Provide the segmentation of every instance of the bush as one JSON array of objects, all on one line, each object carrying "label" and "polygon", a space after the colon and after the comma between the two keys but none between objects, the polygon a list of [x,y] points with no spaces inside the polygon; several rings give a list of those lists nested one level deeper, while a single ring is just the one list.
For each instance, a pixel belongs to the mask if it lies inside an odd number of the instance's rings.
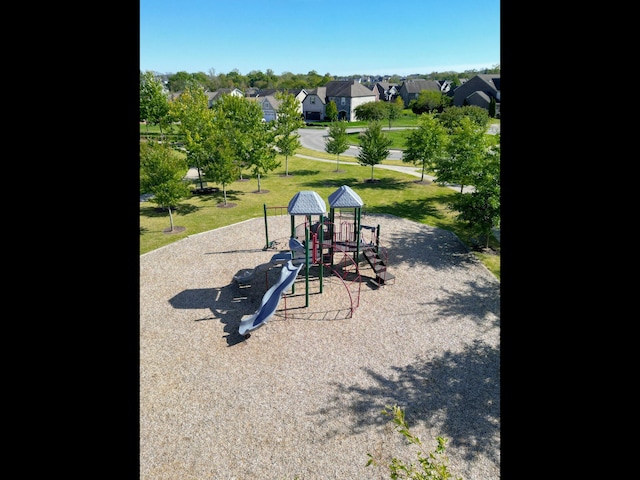
[{"label": "bush", "polygon": [[[405,418],[404,411],[396,405],[392,406],[385,406],[381,413],[387,416],[393,417],[392,421],[396,426],[396,430],[407,438],[410,443],[417,445],[421,448],[417,453],[419,466],[412,463],[408,464],[397,458],[393,457],[388,467],[391,473],[389,477],[393,480],[404,478],[418,480],[447,480],[453,478],[447,467],[448,458],[444,456],[445,450],[446,439],[440,436],[436,437],[438,444],[434,452],[427,452],[423,447],[419,438],[411,433]],[[371,454],[367,453],[369,459],[366,466],[378,465]],[[462,480],[461,476],[455,480]]]}]

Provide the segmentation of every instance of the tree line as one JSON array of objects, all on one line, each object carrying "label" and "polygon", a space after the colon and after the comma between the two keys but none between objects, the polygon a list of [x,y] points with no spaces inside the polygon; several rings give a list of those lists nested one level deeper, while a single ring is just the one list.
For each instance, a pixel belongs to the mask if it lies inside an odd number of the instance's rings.
[{"label": "tree line", "polygon": [[[253,70],[243,76],[236,68],[230,72],[216,74],[215,69],[210,69],[208,73],[202,72],[189,73],[185,71],[165,74],[154,72],[155,76],[166,81],[166,88],[171,92],[182,92],[188,82],[195,82],[207,90],[212,92],[224,88],[237,88],[245,92],[248,88],[288,90],[293,89],[311,89],[326,85],[329,82],[339,78],[329,73],[322,75],[313,70],[305,74],[287,72],[277,75],[270,68],[265,71]],[[496,64],[493,68],[480,70],[472,69],[460,73],[455,71],[438,72],[410,75],[410,79],[441,80],[448,80],[454,88],[478,74],[500,73],[500,66]],[[397,75],[393,75],[388,78],[388,83],[397,84],[402,83],[402,78]],[[347,79],[369,78],[369,75],[350,75]]]}]

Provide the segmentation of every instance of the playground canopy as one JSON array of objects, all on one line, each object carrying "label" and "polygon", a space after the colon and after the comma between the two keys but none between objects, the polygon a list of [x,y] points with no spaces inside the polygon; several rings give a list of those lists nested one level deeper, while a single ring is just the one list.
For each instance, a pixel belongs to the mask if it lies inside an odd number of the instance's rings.
[{"label": "playground canopy", "polygon": [[358,194],[352,190],[349,186],[344,185],[327,197],[331,208],[359,208],[363,207],[364,203]]},{"label": "playground canopy", "polygon": [[293,196],[288,205],[287,210],[290,215],[324,215],[327,213],[325,201],[319,196],[319,194],[313,191],[300,191]]}]

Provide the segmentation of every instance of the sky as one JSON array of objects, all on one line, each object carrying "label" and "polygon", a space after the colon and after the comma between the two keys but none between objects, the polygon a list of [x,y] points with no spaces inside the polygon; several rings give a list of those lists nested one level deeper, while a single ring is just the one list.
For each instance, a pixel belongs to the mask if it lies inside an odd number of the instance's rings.
[{"label": "sky", "polygon": [[140,0],[139,53],[140,70],[168,74],[180,72],[214,74],[228,73],[235,70],[244,76],[252,71],[304,74],[314,71],[320,75],[346,76],[357,75],[405,75],[452,71],[479,70],[500,65],[500,0],[459,0],[455,2],[440,0],[408,0],[397,2],[386,0],[247,0],[236,2],[225,0]]}]

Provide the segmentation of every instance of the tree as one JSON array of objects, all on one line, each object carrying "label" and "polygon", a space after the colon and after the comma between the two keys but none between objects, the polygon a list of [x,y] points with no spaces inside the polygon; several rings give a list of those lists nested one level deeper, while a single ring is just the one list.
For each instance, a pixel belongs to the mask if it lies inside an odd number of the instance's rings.
[{"label": "tree", "polygon": [[490,100],[489,108],[488,111],[489,117],[494,118],[496,117],[496,101],[495,97],[492,96]]},{"label": "tree", "polygon": [[140,120],[146,122],[148,130],[148,125],[159,125],[161,138],[164,136],[163,127],[167,127],[171,124],[170,109],[168,100],[163,91],[163,86],[160,80],[156,78],[154,72],[148,71],[140,75]]},{"label": "tree", "polygon": [[466,106],[459,107],[453,106],[445,108],[438,116],[439,121],[451,132],[463,117],[467,117],[476,125],[486,130],[489,124],[489,115],[487,110],[481,107],[472,105],[464,105]]},{"label": "tree", "polygon": [[441,157],[435,161],[434,169],[436,173],[438,183],[459,184],[461,194],[465,185],[473,185],[484,166],[487,149],[490,145],[485,132],[485,127],[480,127],[467,116],[463,116],[453,128],[447,146],[447,155]]},{"label": "tree", "polygon": [[203,169],[207,180],[222,185],[223,195],[223,204],[227,207],[227,186],[238,178],[238,165],[235,159],[235,153],[229,139],[224,130],[223,125],[216,125],[212,132],[204,142],[204,150],[208,153],[203,162]]},{"label": "tree", "polygon": [[358,121],[373,122],[382,120],[386,118],[388,114],[385,102],[376,101],[372,101],[359,105],[355,107],[354,112]]},{"label": "tree", "polygon": [[470,233],[484,243],[485,248],[488,248],[493,228],[500,228],[500,148],[499,144],[486,151],[482,164],[475,174],[474,191],[466,194],[458,194],[451,203],[450,208],[458,212],[457,219],[466,224]]},{"label": "tree", "polygon": [[335,154],[337,162],[335,171],[339,172],[339,155],[348,149],[349,145],[346,130],[348,122],[341,120],[330,123],[329,128],[328,137],[325,142],[325,151],[330,154]]},{"label": "tree", "polygon": [[189,196],[190,190],[184,179],[189,167],[184,156],[178,153],[165,143],[151,141],[140,143],[140,190],[152,194],[150,201],[162,207],[168,209],[170,220],[171,231],[174,231],[172,208],[181,200]]},{"label": "tree", "polygon": [[371,177],[370,181],[374,182],[374,166],[382,162],[389,155],[389,151],[392,141],[387,135],[383,133],[379,122],[375,121],[370,123],[367,129],[361,133],[360,150],[357,156],[360,165],[367,166],[371,166]]},{"label": "tree", "polygon": [[230,95],[224,95],[213,106],[214,123],[223,131],[235,156],[238,168],[241,173],[243,168],[251,169],[253,174],[257,176],[258,182],[258,192],[261,192],[261,175],[278,167],[282,164],[276,158],[277,153],[275,146],[276,129],[272,127],[271,122],[264,122],[262,109],[258,103],[247,98]]},{"label": "tree", "polygon": [[338,118],[338,109],[336,104],[335,101],[331,100],[327,105],[325,109],[325,113],[326,117],[328,117],[331,122],[335,122]]},{"label": "tree", "polygon": [[193,166],[197,168],[200,186],[203,189],[201,167],[201,161],[207,156],[203,149],[203,142],[210,133],[212,118],[212,114],[208,106],[208,98],[203,88],[195,82],[191,81],[186,84],[185,89],[181,95],[174,101],[170,104],[171,114],[179,123],[178,128],[184,135],[185,143],[185,147],[188,153],[188,159],[194,162]]},{"label": "tree", "polygon": [[[276,159],[277,153],[274,147],[275,143],[275,132],[269,123],[259,121],[251,133],[251,146],[247,152],[247,162],[252,172],[256,177],[258,182],[258,192],[261,192],[261,176],[281,166],[281,162]],[[259,106],[253,102],[258,108],[259,114],[259,118],[262,119],[262,111]]]},{"label": "tree", "polygon": [[402,154],[402,161],[405,163],[412,163],[417,166],[421,166],[421,181],[424,181],[424,173],[427,168],[433,169],[436,161],[446,154],[446,148],[449,138],[446,130],[435,117],[434,114],[423,113],[418,119],[418,128],[410,132],[406,140],[406,147]]},{"label": "tree", "polygon": [[380,102],[385,105],[387,110],[386,115],[388,122],[389,129],[391,129],[391,124],[392,120],[395,120],[401,117],[404,109],[404,103],[401,97],[397,97],[395,100],[387,102]]},{"label": "tree", "polygon": [[448,103],[448,97],[440,91],[432,90],[424,90],[420,91],[416,100],[411,102],[411,111],[417,115],[424,113],[442,112],[444,108]]},{"label": "tree", "polygon": [[295,154],[296,150],[301,147],[300,136],[297,132],[298,129],[303,127],[304,125],[299,109],[299,103],[293,94],[282,92],[277,92],[275,96],[281,103],[277,110],[277,115],[275,128],[276,130],[276,137],[275,144],[281,154],[285,156],[285,175],[289,176],[288,167],[288,157]]},{"label": "tree", "polygon": [[168,77],[168,87],[169,91],[174,92],[179,92],[184,90],[189,82],[193,80],[193,76],[185,71],[180,71]]}]

